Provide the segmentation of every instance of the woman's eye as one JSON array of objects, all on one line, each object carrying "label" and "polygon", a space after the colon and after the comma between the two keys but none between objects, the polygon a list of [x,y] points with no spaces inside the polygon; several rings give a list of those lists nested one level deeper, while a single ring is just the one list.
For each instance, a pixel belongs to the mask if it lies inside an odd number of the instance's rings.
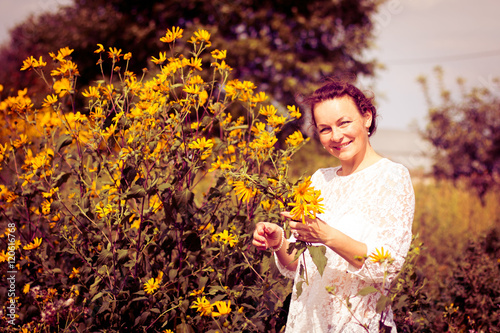
[{"label": "woman's eye", "polygon": [[346,125],[350,123],[352,121],[345,121],[341,122],[341,125]]}]

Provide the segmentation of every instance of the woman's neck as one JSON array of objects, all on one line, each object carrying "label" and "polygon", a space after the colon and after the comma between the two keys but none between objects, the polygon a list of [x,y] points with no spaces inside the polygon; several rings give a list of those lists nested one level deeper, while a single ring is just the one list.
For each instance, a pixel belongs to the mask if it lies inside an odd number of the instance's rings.
[{"label": "woman's neck", "polygon": [[354,159],[347,161],[341,161],[341,168],[338,172],[338,175],[343,176],[347,176],[360,171],[367,167],[368,167],[380,160],[383,157],[376,153],[371,146],[368,146],[365,153],[363,154],[362,158]]}]

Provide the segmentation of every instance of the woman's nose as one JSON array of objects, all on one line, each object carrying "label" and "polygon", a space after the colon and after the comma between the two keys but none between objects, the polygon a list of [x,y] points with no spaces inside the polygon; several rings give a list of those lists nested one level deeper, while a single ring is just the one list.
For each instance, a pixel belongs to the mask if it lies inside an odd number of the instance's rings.
[{"label": "woman's nose", "polygon": [[340,142],[342,138],[342,134],[340,130],[336,129],[332,129],[331,133],[331,137],[330,140],[334,142]]}]

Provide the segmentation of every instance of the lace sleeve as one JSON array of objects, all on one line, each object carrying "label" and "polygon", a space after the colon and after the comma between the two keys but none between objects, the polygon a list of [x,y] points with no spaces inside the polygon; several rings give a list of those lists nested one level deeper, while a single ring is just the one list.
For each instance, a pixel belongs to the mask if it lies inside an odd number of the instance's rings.
[{"label": "lace sleeve", "polygon": [[[408,170],[402,167],[397,169],[389,174],[385,179],[378,179],[384,183],[376,194],[377,199],[370,213],[370,219],[372,219],[376,227],[375,235],[366,242],[367,248],[367,254],[369,255],[382,248],[389,252],[394,261],[388,270],[389,273],[385,280],[389,284],[399,271],[404,263],[412,238],[412,226],[415,202],[413,189]],[[378,283],[383,282],[385,267],[368,259],[359,270],[349,264],[348,271],[358,276],[364,280],[369,280]]]},{"label": "lace sleeve", "polygon": [[282,265],[275,254],[274,253],[275,262],[278,269],[282,275],[288,278],[293,279],[295,276],[296,271],[295,270],[291,270]]}]

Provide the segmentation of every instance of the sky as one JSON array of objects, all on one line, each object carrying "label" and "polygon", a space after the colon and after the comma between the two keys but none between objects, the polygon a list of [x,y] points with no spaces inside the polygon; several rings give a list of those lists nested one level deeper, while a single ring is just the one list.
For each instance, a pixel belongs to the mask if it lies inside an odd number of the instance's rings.
[{"label": "sky", "polygon": [[[500,21],[498,17],[500,13],[500,0],[388,0],[375,17],[376,27],[375,31],[376,37],[374,48],[364,53],[366,58],[375,58],[385,66],[374,79],[361,80],[361,87],[373,86],[379,113],[379,129],[411,130],[425,125],[426,121],[427,107],[423,92],[416,80],[419,75],[428,76],[431,90],[437,90],[433,75],[433,68],[438,65],[443,68],[447,87],[453,91],[457,91],[455,82],[458,77],[465,78],[468,86],[485,86],[500,92],[500,86],[493,81],[494,76],[500,76]],[[48,10],[54,10],[60,5],[70,4],[72,0],[0,0],[0,43],[8,40],[8,30],[25,19],[30,14]]]}]

